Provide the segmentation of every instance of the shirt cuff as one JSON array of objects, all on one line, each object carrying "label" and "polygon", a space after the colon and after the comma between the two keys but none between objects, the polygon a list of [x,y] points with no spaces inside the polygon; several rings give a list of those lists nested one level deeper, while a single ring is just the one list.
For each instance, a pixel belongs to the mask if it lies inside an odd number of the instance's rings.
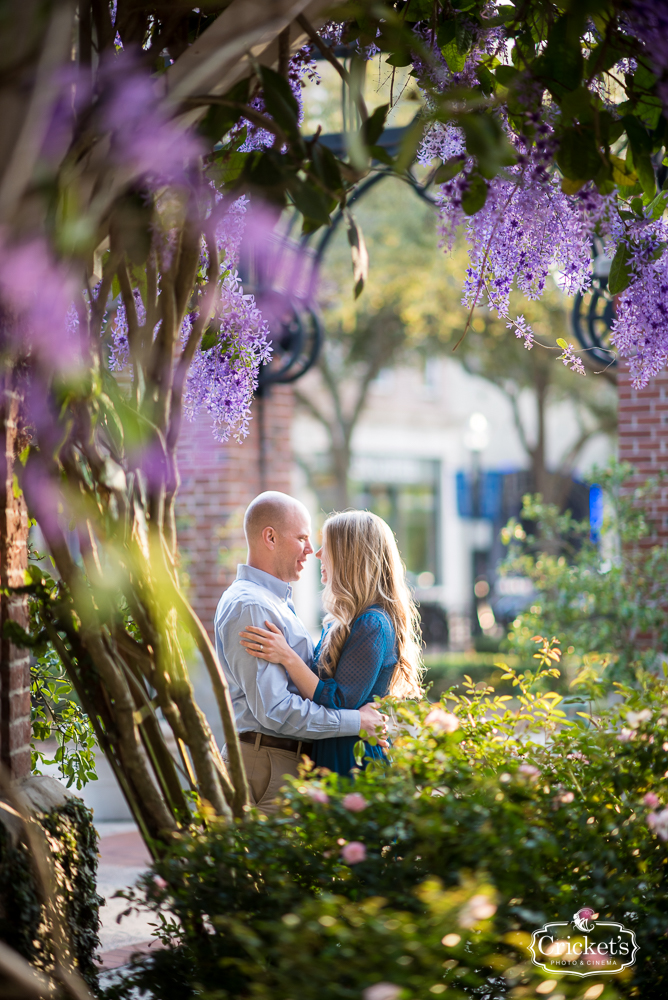
[{"label": "shirt cuff", "polygon": [[324,680],[320,679],[314,692],[312,698],[313,701],[320,704],[320,700],[319,699],[325,686],[323,681]]},{"label": "shirt cuff", "polygon": [[340,714],[341,720],[339,732],[339,736],[359,736],[361,725],[361,718],[359,710],[352,710],[340,709]]}]

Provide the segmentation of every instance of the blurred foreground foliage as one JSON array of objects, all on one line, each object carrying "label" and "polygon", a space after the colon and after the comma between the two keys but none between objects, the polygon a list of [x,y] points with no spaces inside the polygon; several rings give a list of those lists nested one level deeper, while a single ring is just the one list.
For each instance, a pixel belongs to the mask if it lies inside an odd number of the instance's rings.
[{"label": "blurred foreground foliage", "polygon": [[[279,1000],[293,998],[399,1000],[437,995],[482,997],[665,997],[668,945],[665,916],[668,848],[656,831],[645,795],[655,808],[668,797],[667,682],[641,670],[636,687],[616,685],[620,701],[601,712],[583,713],[568,721],[560,694],[539,689],[559,676],[557,643],[540,639],[535,670],[505,672],[513,695],[498,695],[483,683],[445,694],[439,706],[406,702],[393,708],[397,722],[390,767],[369,766],[350,779],[305,768],[300,778],[288,781],[278,815],[225,825],[213,817],[205,832],[182,834],[172,855],[155,864],[138,889],[127,893],[129,908],[147,908],[155,915],[157,932],[169,948],[137,962],[130,976],[111,988],[111,996],[128,996],[135,985],[161,1000],[247,996]],[[584,905],[635,930],[640,949],[635,967],[613,976],[547,975],[531,964],[528,948],[531,932],[550,920],[568,920]],[[581,701],[597,692],[597,678],[584,671],[576,683]]]}]

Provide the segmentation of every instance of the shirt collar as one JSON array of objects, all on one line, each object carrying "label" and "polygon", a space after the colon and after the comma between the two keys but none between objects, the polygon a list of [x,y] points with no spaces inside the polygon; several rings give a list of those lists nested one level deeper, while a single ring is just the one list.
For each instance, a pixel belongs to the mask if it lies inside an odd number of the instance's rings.
[{"label": "shirt collar", "polygon": [[237,579],[249,581],[263,587],[283,600],[288,601],[292,596],[292,585],[281,580],[266,572],[246,564],[241,564],[237,566]]}]

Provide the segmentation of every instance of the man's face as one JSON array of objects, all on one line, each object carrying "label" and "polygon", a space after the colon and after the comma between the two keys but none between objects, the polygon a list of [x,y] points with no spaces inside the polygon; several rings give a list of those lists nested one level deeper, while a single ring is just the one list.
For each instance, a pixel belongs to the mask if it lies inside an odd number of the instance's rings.
[{"label": "man's face", "polygon": [[307,513],[296,509],[286,519],[282,529],[276,533],[275,553],[276,567],[276,576],[285,582],[291,582],[299,579],[307,558],[314,551],[310,541],[311,523]]}]

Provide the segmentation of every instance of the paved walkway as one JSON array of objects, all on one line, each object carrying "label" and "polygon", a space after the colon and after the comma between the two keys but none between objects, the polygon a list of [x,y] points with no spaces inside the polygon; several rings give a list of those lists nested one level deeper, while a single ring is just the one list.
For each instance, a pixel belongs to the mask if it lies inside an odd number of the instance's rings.
[{"label": "paved walkway", "polygon": [[98,870],[98,892],[107,901],[100,911],[102,926],[100,931],[101,951],[99,958],[101,970],[110,970],[128,964],[132,954],[160,947],[160,943],[152,937],[151,915],[134,913],[123,917],[119,923],[117,918],[127,907],[127,901],[113,898],[118,890],[134,885],[138,877],[150,865],[150,856],[135,825],[131,822],[100,822],[96,824],[100,836],[100,860]]}]

